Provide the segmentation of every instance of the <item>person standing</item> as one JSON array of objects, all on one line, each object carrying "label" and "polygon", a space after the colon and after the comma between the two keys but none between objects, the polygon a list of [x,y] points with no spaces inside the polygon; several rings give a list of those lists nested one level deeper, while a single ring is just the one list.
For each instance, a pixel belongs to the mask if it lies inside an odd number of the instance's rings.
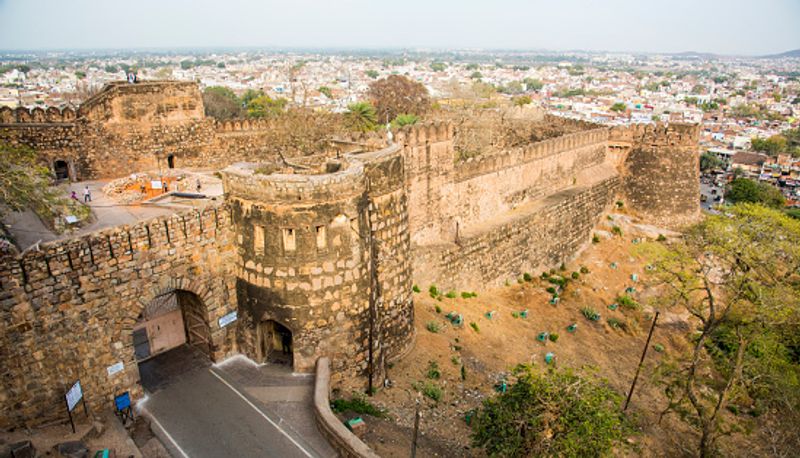
[{"label": "person standing", "polygon": [[199,178],[196,181],[196,189],[197,193],[200,193],[201,189],[201,182]]},{"label": "person standing", "polygon": [[91,202],[91,192],[87,184],[84,189],[84,203]]}]

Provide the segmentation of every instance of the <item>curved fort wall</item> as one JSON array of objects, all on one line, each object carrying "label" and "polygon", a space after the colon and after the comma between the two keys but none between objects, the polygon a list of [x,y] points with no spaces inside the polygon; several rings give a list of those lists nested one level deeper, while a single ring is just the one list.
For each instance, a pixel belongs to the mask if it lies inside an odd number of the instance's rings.
[{"label": "curved fort wall", "polygon": [[236,278],[238,300],[246,314],[245,323],[249,330],[245,335],[242,347],[257,360],[265,358],[264,339],[269,339],[267,322],[277,322],[291,331],[295,371],[312,372],[316,360],[323,355],[330,356],[339,380],[348,374],[381,376],[385,359],[402,351],[411,343],[413,313],[410,292],[410,265],[408,259],[408,240],[402,183],[402,160],[395,147],[381,152],[348,157],[335,163],[341,170],[324,174],[259,174],[255,164],[238,164],[224,169],[223,178],[237,238]]}]

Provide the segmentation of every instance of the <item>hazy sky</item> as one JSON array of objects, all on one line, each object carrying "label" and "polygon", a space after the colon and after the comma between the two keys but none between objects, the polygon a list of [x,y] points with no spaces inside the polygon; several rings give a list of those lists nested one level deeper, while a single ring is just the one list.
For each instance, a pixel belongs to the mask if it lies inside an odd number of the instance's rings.
[{"label": "hazy sky", "polygon": [[31,49],[252,46],[289,47],[409,48],[413,47],[460,48],[570,49],[666,52],[698,51],[728,54],[769,54],[800,48],[800,0],[415,0],[32,0],[0,0],[0,50]]}]

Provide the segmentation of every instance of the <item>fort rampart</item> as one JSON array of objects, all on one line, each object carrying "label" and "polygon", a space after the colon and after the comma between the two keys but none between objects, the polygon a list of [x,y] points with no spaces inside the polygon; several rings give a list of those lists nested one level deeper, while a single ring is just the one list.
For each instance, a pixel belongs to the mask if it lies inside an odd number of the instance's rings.
[{"label": "fort rampart", "polygon": [[[534,122],[548,122],[564,135],[457,161],[455,125],[444,122],[410,126],[396,132],[394,144],[378,151],[334,157],[306,156],[302,168],[264,156],[272,121],[215,121],[204,117],[199,91],[194,83],[162,82],[109,86],[77,110],[0,110],[0,140],[33,146],[45,161],[69,160],[74,178],[118,176],[162,165],[170,158],[179,165],[222,168],[225,203],[199,212],[191,211],[43,245],[41,250],[0,259],[0,409],[11,414],[0,417],[0,427],[39,424],[64,416],[60,409],[67,386],[80,379],[92,409],[109,405],[115,393],[130,391],[136,399],[142,394],[131,332],[149,302],[173,291],[188,294],[204,328],[200,343],[213,360],[238,352],[263,363],[282,335],[291,335],[293,365],[296,371],[311,372],[320,356],[330,356],[334,384],[381,384],[387,362],[408,350],[414,343],[412,283],[472,290],[518,278],[523,273],[553,267],[575,256],[590,239],[592,229],[616,200],[623,200],[627,209],[661,225],[681,225],[699,216],[697,127],[681,125],[612,128],[547,116]],[[235,311],[239,317],[231,324],[221,325],[220,318]]]}]

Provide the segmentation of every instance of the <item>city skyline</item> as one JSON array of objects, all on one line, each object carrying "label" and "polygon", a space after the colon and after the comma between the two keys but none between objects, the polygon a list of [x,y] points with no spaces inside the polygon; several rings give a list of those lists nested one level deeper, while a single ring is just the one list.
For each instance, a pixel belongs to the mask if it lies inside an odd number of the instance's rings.
[{"label": "city skyline", "polygon": [[144,0],[135,3],[111,2],[99,4],[86,0],[70,2],[0,0],[0,49],[8,51],[74,49],[187,49],[207,48],[370,49],[492,49],[656,53],[698,52],[725,55],[771,55],[800,48],[800,29],[795,26],[800,18],[800,3],[782,0],[767,1],[755,8],[745,0],[692,2],[687,0],[672,2],[668,8],[656,9],[644,2],[614,0],[601,5],[583,0],[570,0],[556,5],[539,2],[504,1],[488,6],[484,3],[443,1],[432,3],[411,0],[400,6],[377,4],[363,0],[349,0],[331,5],[309,0],[285,4],[272,1],[255,3],[244,0],[234,0],[223,6],[208,0],[163,2]]}]

